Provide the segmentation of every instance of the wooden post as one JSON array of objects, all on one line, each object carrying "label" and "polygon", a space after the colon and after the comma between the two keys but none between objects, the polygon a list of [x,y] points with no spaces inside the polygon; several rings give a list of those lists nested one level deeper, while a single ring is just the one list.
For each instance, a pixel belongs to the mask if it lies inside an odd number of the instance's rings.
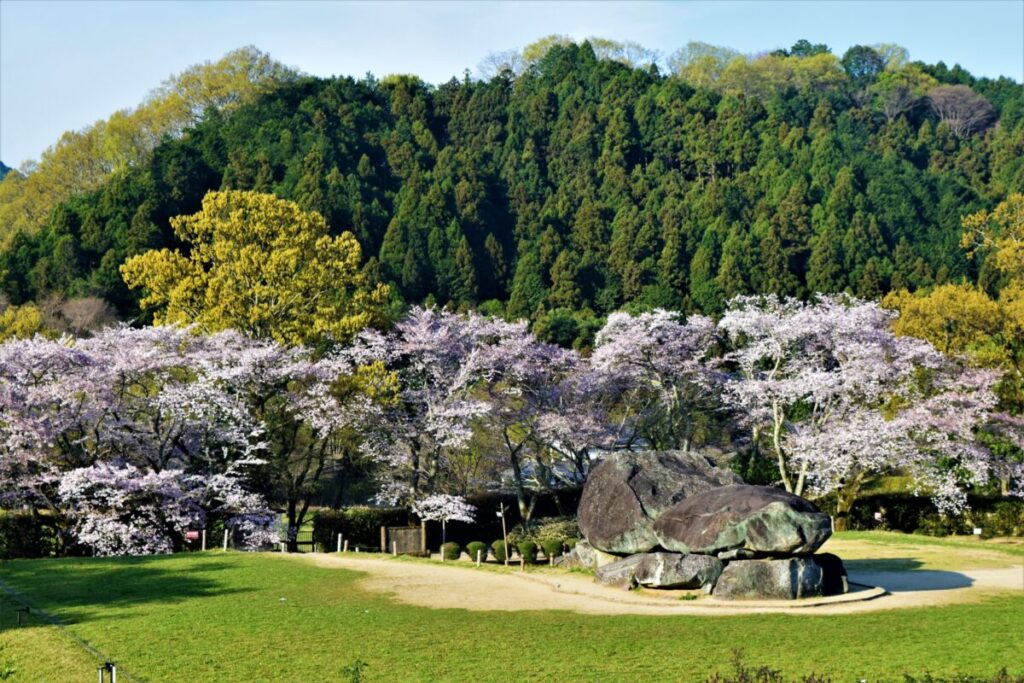
[{"label": "wooden post", "polygon": [[347,552],[349,543],[347,539],[345,539],[343,545],[342,552]]},{"label": "wooden post", "polygon": [[282,553],[286,553],[286,543],[284,542],[280,542],[280,550]]},{"label": "wooden post", "polygon": [[387,527],[382,525],[380,529],[380,544],[381,552],[383,553],[387,552]]},{"label": "wooden post", "polygon": [[202,531],[202,549],[204,552],[207,548],[207,535],[205,527]]},{"label": "wooden post", "polygon": [[392,544],[393,556],[397,558],[398,553],[397,552],[397,542],[393,540]]},{"label": "wooden post", "polygon": [[552,554],[548,556],[549,562],[549,566],[554,566],[554,555]]},{"label": "wooden post", "polygon": [[337,551],[339,554],[342,550],[342,534],[340,533],[338,534],[337,543]]},{"label": "wooden post", "polygon": [[421,521],[420,551],[423,555],[427,555],[427,546],[426,525],[426,521]]},{"label": "wooden post", "polygon": [[477,567],[481,567],[481,558],[482,550],[478,548],[476,555],[476,563]]},{"label": "wooden post", "polygon": [[223,551],[226,552],[228,548],[228,530],[226,529],[224,530],[223,545]]}]

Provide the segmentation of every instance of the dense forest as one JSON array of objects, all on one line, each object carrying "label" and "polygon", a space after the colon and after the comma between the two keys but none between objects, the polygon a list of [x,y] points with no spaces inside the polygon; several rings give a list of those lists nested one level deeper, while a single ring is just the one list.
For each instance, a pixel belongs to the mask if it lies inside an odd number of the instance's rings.
[{"label": "dense forest", "polygon": [[596,40],[577,44],[552,36],[518,53],[491,56],[483,78],[467,76],[434,86],[413,76],[312,78],[274,64],[258,51],[240,51],[260,64],[244,73],[244,98],[222,82],[216,98],[173,99],[166,88],[137,112],[157,110],[155,103],[178,103],[163,125],[147,127],[147,142],[137,143],[130,114],[118,120],[133,151],[101,166],[90,185],[54,190],[25,210],[33,174],[50,174],[46,167],[11,173],[0,184],[0,287],[11,305],[59,297],[94,297],[110,303],[121,317],[138,318],[141,293],[127,288],[118,269],[128,257],[154,248],[181,247],[170,227],[170,218],[197,212],[209,190],[232,189],[267,191],[322,214],[333,234],[351,230],[362,246],[367,276],[389,284],[397,303],[425,302],[531,319],[542,339],[584,346],[609,311],[660,307],[717,314],[734,295],[764,292],[795,296],[844,291],[869,299],[966,279],[995,294],[1001,285],[999,271],[960,250],[962,216],[992,207],[1024,185],[1024,86],[1009,79],[976,78],[959,67],[910,62],[901,48],[855,46],[841,56],[803,40],[789,49],[750,57],[702,44],[689,44],[659,68],[649,53],[632,45]]}]

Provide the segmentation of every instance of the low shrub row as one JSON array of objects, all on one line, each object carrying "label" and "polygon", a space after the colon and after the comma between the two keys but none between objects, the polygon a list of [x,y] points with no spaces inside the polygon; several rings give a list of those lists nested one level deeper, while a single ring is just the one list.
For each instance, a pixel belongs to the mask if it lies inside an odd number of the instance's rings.
[{"label": "low shrub row", "polygon": [[317,510],[313,516],[313,541],[327,549],[334,549],[337,545],[337,539],[339,532],[349,543],[350,547],[358,546],[380,547],[380,526],[404,526],[410,523],[410,512],[404,508],[387,508],[350,507],[337,510],[325,509]]},{"label": "low shrub row", "polygon": [[[850,530],[864,530],[881,529],[940,536],[955,534],[971,534],[974,528],[981,528],[983,537],[1004,536],[1024,536],[1024,499],[981,496],[968,496],[968,509],[957,515],[941,515],[927,496],[915,496],[905,493],[881,493],[861,497],[849,512],[848,523]],[[835,515],[835,496],[826,496],[815,501],[825,512]],[[880,513],[881,521],[876,519],[875,513]]]},{"label": "low shrub row", "polygon": [[35,558],[44,557],[56,554],[59,548],[57,526],[39,514],[28,512],[0,511],[0,559]]},{"label": "low shrub row", "polygon": [[[522,540],[512,547],[517,551],[520,558],[529,565],[537,562],[538,550],[542,549],[547,559],[561,556],[570,545],[560,539],[548,539],[539,545],[532,540]],[[479,553],[481,560],[489,560],[489,551],[493,551],[494,559],[499,562],[505,562],[507,554],[506,543],[502,540],[498,540],[490,544],[478,541],[474,541],[467,544],[464,549],[470,560],[475,561]],[[441,553],[445,560],[456,560],[460,558],[464,548],[455,542],[447,542],[441,546]]]}]

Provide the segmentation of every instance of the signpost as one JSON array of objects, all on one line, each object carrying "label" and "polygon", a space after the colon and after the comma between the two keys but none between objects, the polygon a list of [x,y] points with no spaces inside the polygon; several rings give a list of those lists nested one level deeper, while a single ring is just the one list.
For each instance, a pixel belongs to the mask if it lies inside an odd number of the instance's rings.
[{"label": "signpost", "polygon": [[508,566],[508,561],[510,550],[508,546],[507,535],[506,520],[505,516],[506,508],[505,503],[501,501],[497,515],[502,519],[503,541],[505,548],[505,557],[504,562],[505,566]]}]

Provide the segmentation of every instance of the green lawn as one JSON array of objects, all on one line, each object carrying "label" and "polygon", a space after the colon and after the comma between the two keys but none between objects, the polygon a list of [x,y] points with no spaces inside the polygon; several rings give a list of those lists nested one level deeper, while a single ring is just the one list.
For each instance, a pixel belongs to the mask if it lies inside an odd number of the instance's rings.
[{"label": "green lawn", "polygon": [[[358,572],[319,568],[274,554],[213,553],[143,558],[12,561],[0,565],[0,578],[70,625],[70,631],[119,662],[122,670],[148,681],[350,681],[344,668],[359,660],[367,662],[364,681],[448,680],[669,681],[703,680],[711,672],[727,671],[731,649],[740,648],[749,662],[770,665],[793,675],[817,670],[841,681],[900,680],[901,672],[991,675],[1003,665],[1024,674],[1024,594],[1006,594],[977,604],[839,616],[765,615],[704,617],[590,616],[561,612],[494,613],[409,607],[357,588]],[[34,619],[30,627],[14,629],[12,603],[6,598],[0,606],[0,678],[6,664],[17,669],[11,681],[96,680],[96,662],[60,632]],[[840,536],[840,541],[898,542],[885,536]],[[971,548],[939,541],[946,554],[969,556]],[[1019,562],[1019,546],[992,547]]]}]

